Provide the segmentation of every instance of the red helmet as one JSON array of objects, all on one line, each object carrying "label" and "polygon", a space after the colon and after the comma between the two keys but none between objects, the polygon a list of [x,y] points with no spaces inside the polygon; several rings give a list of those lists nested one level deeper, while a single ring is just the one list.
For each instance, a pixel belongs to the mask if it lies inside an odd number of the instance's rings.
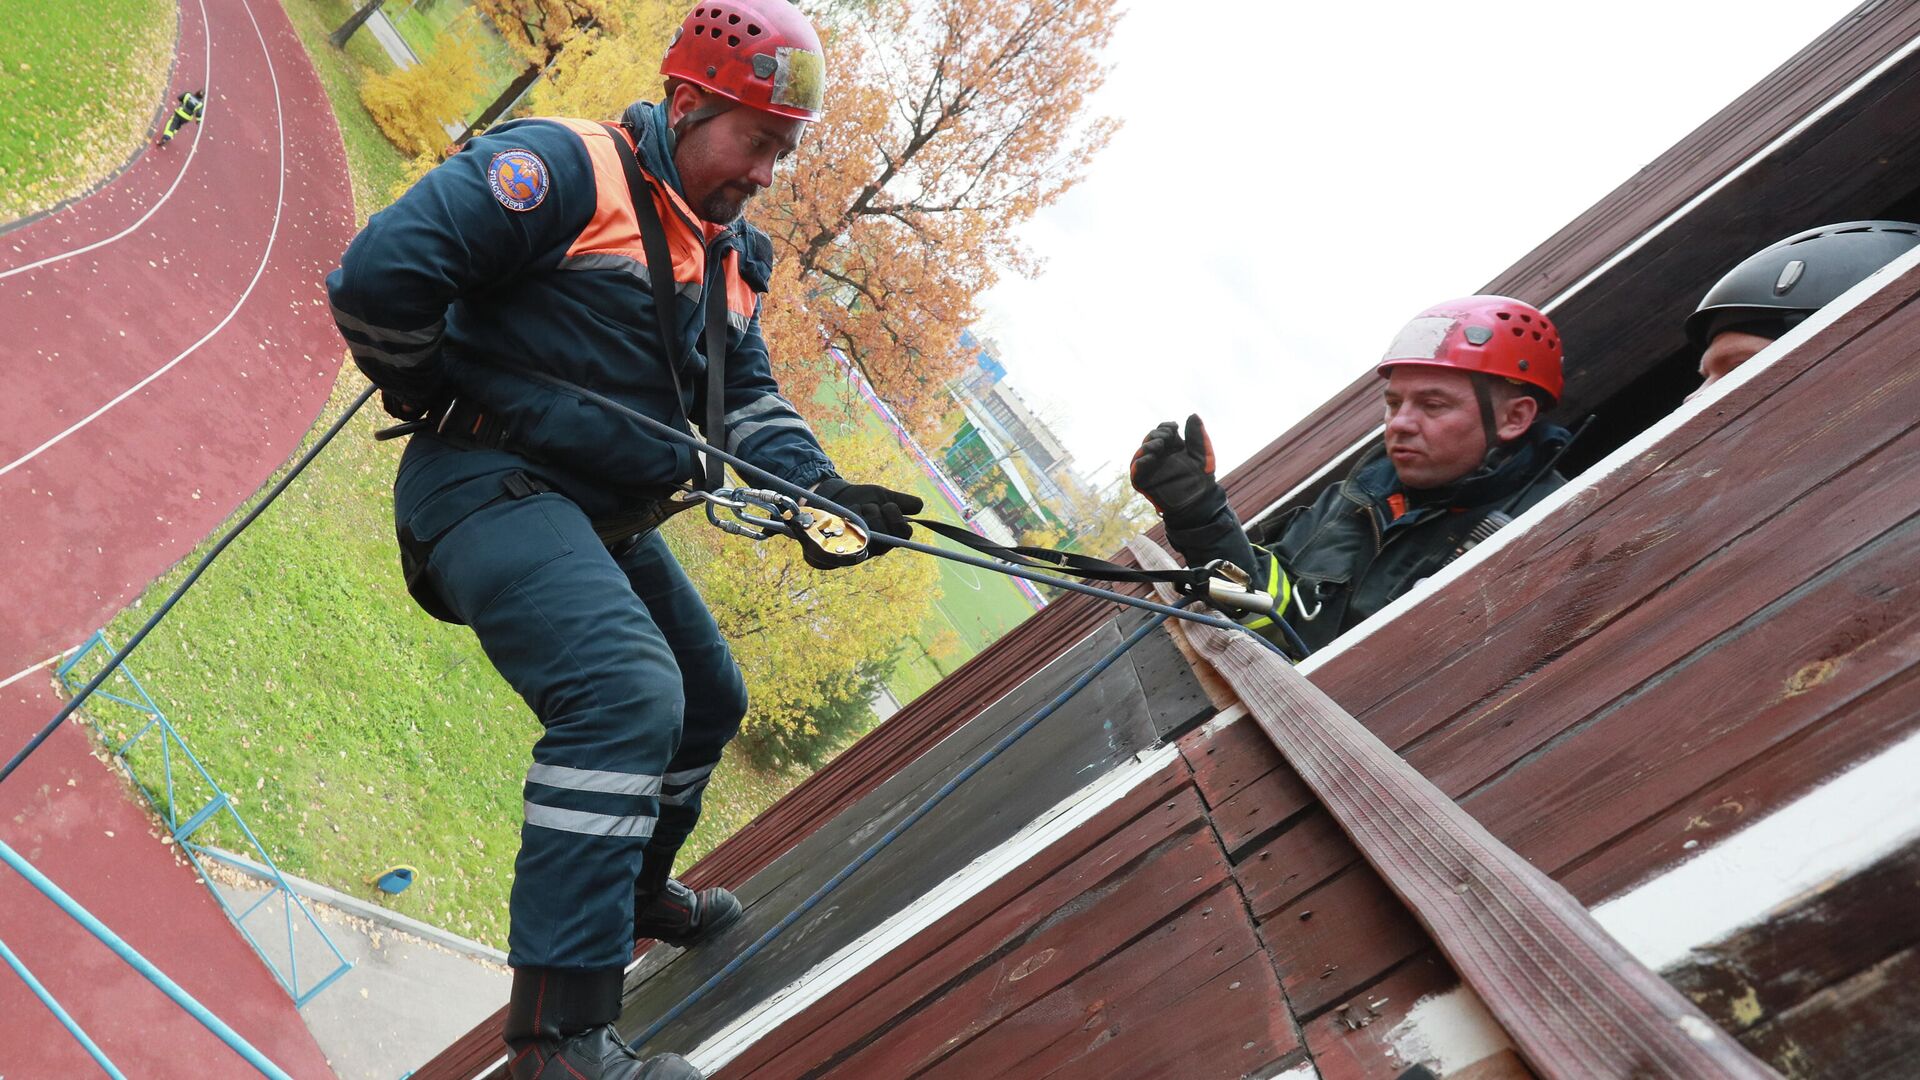
[{"label": "red helmet", "polygon": [[820,116],[825,74],[822,48],[816,32],[804,16],[786,0],[703,0],[686,16],[668,48],[660,70],[666,78],[683,80],[743,105],[782,116],[815,122]]},{"label": "red helmet", "polygon": [[1501,296],[1475,295],[1436,305],[1419,314],[1401,330],[1376,369],[1385,378],[1395,366],[1419,366],[1476,372],[1535,387],[1546,395],[1548,407],[1557,403],[1563,388],[1562,347],[1558,331],[1544,313],[1525,302]]}]

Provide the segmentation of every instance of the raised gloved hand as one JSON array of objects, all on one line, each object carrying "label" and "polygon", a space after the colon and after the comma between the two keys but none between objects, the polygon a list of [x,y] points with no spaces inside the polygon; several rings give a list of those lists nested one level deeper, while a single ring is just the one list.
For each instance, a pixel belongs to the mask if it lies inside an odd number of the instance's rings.
[{"label": "raised gloved hand", "polygon": [[[839,477],[829,477],[816,484],[813,490],[823,498],[854,512],[875,532],[884,533],[903,539],[911,536],[912,528],[906,517],[923,511],[923,501],[913,494],[895,491],[877,484],[856,484]],[[875,537],[871,546],[875,555],[890,549],[883,539]]]},{"label": "raised gloved hand", "polygon": [[1191,516],[1222,492],[1213,476],[1214,458],[1212,447],[1201,420],[1196,413],[1186,420],[1184,439],[1173,421],[1160,423],[1146,436],[1130,462],[1130,478],[1133,486],[1170,522]]}]

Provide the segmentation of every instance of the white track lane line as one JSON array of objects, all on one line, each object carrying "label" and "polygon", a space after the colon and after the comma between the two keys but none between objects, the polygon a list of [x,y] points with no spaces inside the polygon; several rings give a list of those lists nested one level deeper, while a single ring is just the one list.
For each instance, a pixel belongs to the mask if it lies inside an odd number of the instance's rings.
[{"label": "white track lane line", "polygon": [[0,690],[27,676],[50,667],[64,658],[72,650],[68,650],[56,654],[42,661],[5,678],[0,680]]},{"label": "white track lane line", "polygon": [[[83,418],[27,453],[0,468],[1,477],[30,461],[87,425],[170,370],[216,335],[234,318],[250,296],[269,264],[284,206],[286,169],[284,118],[276,72],[273,66],[269,47],[248,3],[241,0],[261,44],[273,89],[280,166],[278,171],[279,183],[273,221],[263,254],[251,280],[230,311],[211,330],[181,353]],[[211,36],[209,27],[209,55],[211,50]]]},{"label": "white track lane line", "polygon": [[[0,280],[89,252],[117,241],[137,230],[167,203],[190,170],[206,123],[202,118],[187,151],[187,156],[175,178],[157,202],[133,223],[114,235],[69,251],[49,256],[32,263],[0,271]],[[205,67],[200,85],[204,88],[211,86],[211,28],[205,5],[205,0],[201,0],[202,30],[205,41]]]}]

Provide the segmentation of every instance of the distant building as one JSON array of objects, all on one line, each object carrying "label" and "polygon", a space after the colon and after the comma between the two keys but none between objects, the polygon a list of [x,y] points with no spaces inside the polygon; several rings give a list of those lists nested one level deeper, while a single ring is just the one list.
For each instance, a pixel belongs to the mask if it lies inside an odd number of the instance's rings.
[{"label": "distant building", "polygon": [[949,386],[966,418],[946,448],[947,465],[959,482],[1017,530],[1028,531],[1065,525],[1072,532],[1074,523],[1062,520],[1067,507],[1077,502],[1088,486],[1071,468],[1073,457],[1055,433],[1010,384],[995,343],[966,332],[961,337],[962,346],[974,351],[975,364]]}]

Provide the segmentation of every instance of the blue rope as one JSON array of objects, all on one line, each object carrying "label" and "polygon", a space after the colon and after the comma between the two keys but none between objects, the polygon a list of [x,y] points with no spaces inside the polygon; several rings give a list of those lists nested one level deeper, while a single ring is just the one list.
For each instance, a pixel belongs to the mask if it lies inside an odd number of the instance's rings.
[{"label": "blue rope", "polygon": [[101,686],[170,611],[183,595],[236,537],[256,520],[329,443],[374,393],[374,388],[364,390],[290,470],[244,517],[224,534],[117,654],[112,654],[109,663],[80,689],[71,700],[0,769],[0,782],[4,782],[70,716]]},{"label": "blue rope", "polygon": [[1141,640],[1169,618],[1162,613],[1144,623],[1045,706],[1002,738],[999,742],[947,782],[916,809],[716,973],[669,1010],[628,1045],[636,1050],[654,1037],[668,1024],[682,1015],[721,982],[731,976],[839,886],[962,785],[1077,694]]},{"label": "blue rope", "polygon": [[262,1074],[275,1080],[293,1080],[289,1076],[107,927],[9,846],[0,840],[0,860],[16,871],[40,892],[158,988]]}]

